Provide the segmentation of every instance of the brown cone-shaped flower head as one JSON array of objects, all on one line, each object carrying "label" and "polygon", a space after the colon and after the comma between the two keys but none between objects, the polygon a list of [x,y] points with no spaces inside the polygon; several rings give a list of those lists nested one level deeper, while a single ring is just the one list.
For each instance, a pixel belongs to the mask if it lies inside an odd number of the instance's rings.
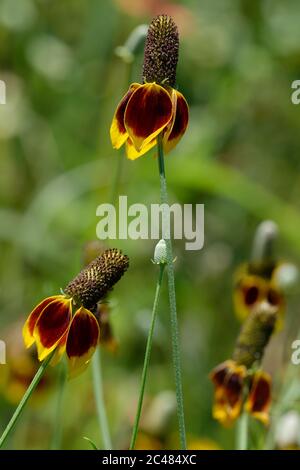
[{"label": "brown cone-shaped flower head", "polygon": [[93,309],[98,302],[107,295],[107,294],[120,279],[129,267],[129,260],[127,256],[122,254],[121,250],[115,249],[107,250],[93,261],[76,276],[68,285],[65,290],[65,293],[74,299],[74,301],[88,309]]},{"label": "brown cone-shaped flower head", "polygon": [[143,70],[143,81],[148,83],[155,82],[158,84],[173,86],[175,85],[176,77],[176,69],[178,60],[179,40],[178,30],[176,25],[171,17],[166,15],[160,15],[153,19],[149,27],[145,47]]},{"label": "brown cone-shaped flower head", "polygon": [[113,148],[120,149],[125,143],[127,157],[132,160],[139,158],[157,145],[159,136],[161,135],[164,153],[169,153],[179,142],[187,129],[189,117],[188,105],[183,95],[174,88],[176,76],[176,70],[178,58],[179,39],[177,27],[171,17],[164,15],[158,15],[150,24],[146,41],[143,71],[143,84],[132,83],[116,108],[110,129],[110,135]]},{"label": "brown cone-shaped flower head", "polygon": [[70,377],[82,372],[87,366],[99,342],[101,323],[97,317],[97,304],[119,280],[127,269],[129,264],[128,257],[124,255],[117,249],[108,249],[83,269],[79,274],[67,287],[64,295],[58,295],[46,298],[35,307],[29,315],[23,327],[23,336],[26,347],[30,347],[35,342],[37,347],[39,361],[43,360],[54,350],[55,352],[50,362],[55,365],[66,351]]},{"label": "brown cone-shaped flower head", "polygon": [[258,305],[257,309],[250,314],[243,325],[239,334],[233,355],[233,359],[239,364],[241,364],[249,368],[257,361],[261,361],[265,349],[274,330],[276,322],[278,310],[277,308],[272,306],[266,302],[265,302]]}]

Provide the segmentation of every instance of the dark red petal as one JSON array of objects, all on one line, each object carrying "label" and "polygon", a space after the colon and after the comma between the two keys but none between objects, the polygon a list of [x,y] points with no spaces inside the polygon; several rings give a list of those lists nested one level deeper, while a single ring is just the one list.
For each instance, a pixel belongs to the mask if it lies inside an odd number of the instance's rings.
[{"label": "dark red petal", "polygon": [[243,383],[243,376],[242,378],[239,374],[233,373],[227,379],[225,387],[227,400],[229,405],[232,407],[241,400],[242,395]]},{"label": "dark red petal", "polygon": [[172,117],[172,102],[169,93],[162,87],[154,83],[143,85],[134,92],[129,101],[126,108],[124,120],[126,129],[137,151],[140,151],[142,147],[155,138],[168,124]]},{"label": "dark red petal", "polygon": [[264,376],[260,376],[256,381],[254,378],[253,388],[250,392],[250,398],[252,406],[251,407],[251,411],[254,413],[264,411],[268,406],[270,402],[271,396],[271,384],[269,380]]},{"label": "dark red petal", "polygon": [[31,312],[26,321],[23,328],[23,336],[25,344],[26,347],[30,347],[34,342],[35,340],[33,336],[34,329],[37,321],[42,312],[47,305],[57,299],[60,299],[64,297],[62,296],[52,296],[45,299],[36,306],[32,312]]},{"label": "dark red petal", "polygon": [[113,119],[110,130],[110,135],[112,144],[114,148],[119,149],[123,145],[126,140],[128,136],[124,123],[124,116],[127,104],[134,91],[141,85],[135,83],[130,86],[128,91],[119,103],[115,113]]},{"label": "dark red petal", "polygon": [[94,315],[86,309],[82,307],[76,313],[73,318],[69,331],[67,340],[66,351],[69,358],[75,356],[79,357],[84,355],[88,352],[90,348],[93,348],[97,346],[99,338],[99,326],[97,321]]},{"label": "dark red petal", "polygon": [[176,113],[174,121],[170,127],[170,129],[166,128],[166,133],[164,139],[164,148],[166,153],[176,146],[179,141],[185,132],[188,125],[189,117],[189,111],[187,103],[183,95],[177,91],[175,91],[177,96],[176,109]]},{"label": "dark red petal", "polygon": [[35,337],[38,349],[39,359],[42,360],[55,348],[59,341],[66,332],[69,327],[71,319],[72,303],[72,299],[60,299],[52,302],[44,309],[37,322],[34,331],[34,337]]},{"label": "dark red petal", "polygon": [[220,386],[224,384],[228,371],[228,366],[227,361],[223,363],[214,368],[212,372],[210,373],[210,377],[212,381],[215,385]]}]

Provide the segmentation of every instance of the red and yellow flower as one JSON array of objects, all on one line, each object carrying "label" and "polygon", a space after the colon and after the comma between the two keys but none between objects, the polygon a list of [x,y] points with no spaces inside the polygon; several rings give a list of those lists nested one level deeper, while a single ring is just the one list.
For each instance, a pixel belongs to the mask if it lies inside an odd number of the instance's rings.
[{"label": "red and yellow flower", "polygon": [[137,83],[132,84],[128,91],[119,104],[116,110],[111,126],[110,133],[112,144],[115,149],[119,149],[124,144],[126,144],[126,152],[129,159],[133,160],[141,156],[147,152],[157,144],[158,135],[162,133],[162,140],[165,153],[168,153],[171,149],[175,147],[185,132],[188,124],[188,105],[183,95],[173,88],[169,87],[166,88],[154,82],[152,83],[146,83],[142,85]]},{"label": "red and yellow flower", "polygon": [[265,349],[269,341],[274,330],[278,313],[277,307],[265,302],[258,305],[248,316],[242,326],[238,336],[231,360],[227,360],[215,368],[211,372],[210,377],[215,387],[214,403],[213,408],[213,417],[225,425],[229,425],[241,414],[241,410],[244,409],[267,426],[269,419],[269,411],[271,403],[271,377],[266,373],[259,369]]},{"label": "red and yellow flower", "polygon": [[28,348],[35,343],[37,347],[38,357],[41,362],[55,350],[51,363],[56,364],[65,352],[67,356],[70,376],[74,376],[82,372],[87,366],[99,342],[100,334],[100,328],[96,313],[98,303],[122,276],[128,267],[128,258],[115,248],[106,251],[83,269],[75,279],[69,283],[63,294],[49,297],[40,302],[29,315],[23,328],[23,336],[26,347]]},{"label": "red and yellow flower", "polygon": [[189,114],[187,103],[183,95],[174,88],[178,55],[179,40],[177,27],[171,18],[165,15],[159,15],[150,24],[146,41],[143,71],[143,84],[133,83],[117,107],[111,124],[110,133],[113,148],[118,149],[125,144],[127,157],[133,160],[143,155],[157,144],[158,136],[161,136],[164,149],[166,153],[175,147],[185,132],[188,124]]},{"label": "red and yellow flower", "polygon": [[233,298],[235,311],[238,318],[243,322],[251,312],[259,307],[260,304],[265,303],[278,309],[278,314],[276,328],[279,329],[282,327],[285,310],[285,297],[277,281],[277,270],[282,266],[278,263],[264,265],[263,263],[256,265],[250,263],[241,265],[236,274],[234,282],[234,291]]},{"label": "red and yellow flower", "polygon": [[70,375],[74,375],[84,370],[92,356],[98,344],[100,333],[99,325],[94,315],[89,310],[82,307],[76,308],[73,299],[63,295],[57,295],[45,299],[39,304],[35,308],[30,314],[23,328],[23,336],[25,345],[28,349],[33,343],[36,343],[39,361],[43,361],[55,348],[56,352],[52,363],[57,363],[65,351],[68,359]]},{"label": "red and yellow flower", "polygon": [[269,421],[269,411],[271,403],[271,378],[268,374],[260,370],[253,373],[247,370],[245,366],[237,363],[232,360],[228,360],[216,367],[210,375],[210,377],[215,387],[214,403],[213,408],[213,417],[225,426],[230,426],[240,415],[243,409],[249,413],[264,424],[267,425]]}]

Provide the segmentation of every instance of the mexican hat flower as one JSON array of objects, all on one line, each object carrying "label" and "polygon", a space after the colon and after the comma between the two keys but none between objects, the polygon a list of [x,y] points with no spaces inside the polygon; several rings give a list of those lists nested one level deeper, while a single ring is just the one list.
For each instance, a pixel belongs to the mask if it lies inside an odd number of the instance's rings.
[{"label": "mexican hat flower", "polygon": [[243,408],[256,419],[267,425],[269,421],[269,410],[271,403],[271,378],[266,372],[259,370],[253,373],[249,373],[244,365],[239,364],[232,360],[228,360],[215,368],[210,375],[215,388],[215,393],[213,409],[213,417],[225,426],[230,426],[240,415]]},{"label": "mexican hat flower", "polygon": [[159,136],[161,135],[165,154],[175,147],[185,132],[188,124],[189,114],[187,102],[182,94],[175,89],[176,71],[179,46],[179,39],[177,27],[171,17],[164,15],[158,15],[150,24],[146,40],[144,58],[142,83],[133,83],[118,105],[114,115],[110,130],[110,134],[113,148],[120,149],[125,143],[127,157],[133,160],[143,155],[156,145]]},{"label": "mexican hat flower", "polygon": [[265,349],[274,330],[278,312],[277,308],[266,303],[261,305],[248,316],[244,324],[238,337],[232,359],[226,361],[214,368],[210,375],[210,377],[215,387],[213,411],[213,417],[226,426],[231,425],[240,415],[243,408],[254,417],[263,423],[268,425],[269,419],[269,411],[271,403],[271,377],[259,368],[263,355]]},{"label": "mexican hat flower", "polygon": [[52,360],[53,364],[57,363],[65,352],[67,356],[70,376],[76,375],[84,370],[87,366],[99,342],[100,336],[99,322],[96,314],[98,302],[104,298],[107,294],[120,279],[127,269],[129,264],[128,257],[116,249],[109,249],[100,255],[79,273],[66,287],[63,294],[51,296],[45,299],[37,305],[28,317],[23,328],[23,336],[26,348],[35,343],[37,347],[38,357],[41,362],[55,350]]},{"label": "mexican hat flower", "polygon": [[259,304],[266,302],[278,309],[278,314],[276,328],[279,329],[282,327],[285,310],[285,297],[278,281],[278,273],[284,263],[269,261],[264,262],[252,263],[244,263],[236,272],[234,282],[234,291],[233,298],[235,311],[238,318],[243,322],[251,312],[258,307]]}]

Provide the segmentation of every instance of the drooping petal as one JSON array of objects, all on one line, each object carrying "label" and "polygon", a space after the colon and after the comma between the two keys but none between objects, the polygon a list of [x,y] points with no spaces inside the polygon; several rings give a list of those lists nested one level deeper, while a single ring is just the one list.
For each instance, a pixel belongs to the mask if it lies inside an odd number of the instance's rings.
[{"label": "drooping petal", "polygon": [[173,111],[172,101],[168,91],[161,86],[154,83],[147,83],[135,90],[128,102],[125,112],[124,123],[129,136],[135,148],[138,152],[156,137],[168,124],[172,118],[172,109]]},{"label": "drooping petal", "polygon": [[35,339],[33,335],[34,329],[35,326],[38,319],[45,307],[55,300],[63,299],[65,297],[61,295],[56,295],[58,296],[52,296],[45,299],[37,305],[34,309],[29,315],[24,325],[23,330],[23,337],[26,348],[29,348],[35,341]]},{"label": "drooping petal", "polygon": [[99,342],[100,331],[98,322],[94,315],[88,310],[81,306],[76,312],[73,318],[68,334],[67,338],[66,351],[68,359],[69,372],[69,376],[73,377],[84,371],[88,364]]},{"label": "drooping petal", "polygon": [[118,105],[113,118],[110,130],[110,135],[113,148],[118,149],[124,144],[128,137],[128,134],[125,127],[124,122],[124,116],[127,104],[134,91],[142,85],[135,83],[133,83],[127,92]]},{"label": "drooping petal", "polygon": [[245,405],[245,409],[252,415],[261,422],[266,425],[269,423],[269,411],[271,403],[271,379],[270,375],[262,371],[257,371],[254,375],[252,382],[248,399]]},{"label": "drooping petal", "polygon": [[189,117],[189,110],[188,105],[184,97],[179,91],[173,90],[173,92],[176,96],[176,105],[174,106],[175,110],[175,114],[173,119],[168,125],[165,131],[163,140],[164,148],[165,153],[167,153],[175,147],[180,140],[184,134],[188,125]]},{"label": "drooping petal", "polygon": [[213,417],[226,426],[229,426],[240,414],[243,401],[243,384],[246,373],[246,368],[243,366],[237,365],[234,361],[228,360],[216,367],[210,375],[210,377],[215,386],[215,392],[213,410]]},{"label": "drooping petal", "polygon": [[55,300],[46,306],[42,312],[35,326],[33,334],[36,341],[38,353],[38,357],[41,362],[44,359],[55,349],[68,329],[71,321],[72,309],[72,298],[67,299],[62,296],[62,298]]},{"label": "drooping petal", "polygon": [[133,160],[134,160],[140,157],[145,154],[152,148],[156,145],[157,141],[157,139],[156,138],[144,146],[142,148],[140,151],[137,151],[134,146],[130,138],[126,141],[126,154],[128,159]]},{"label": "drooping petal", "polygon": [[66,332],[60,340],[57,345],[53,356],[51,360],[50,365],[53,367],[59,363],[63,355],[66,350],[66,344],[68,332],[68,329]]}]

